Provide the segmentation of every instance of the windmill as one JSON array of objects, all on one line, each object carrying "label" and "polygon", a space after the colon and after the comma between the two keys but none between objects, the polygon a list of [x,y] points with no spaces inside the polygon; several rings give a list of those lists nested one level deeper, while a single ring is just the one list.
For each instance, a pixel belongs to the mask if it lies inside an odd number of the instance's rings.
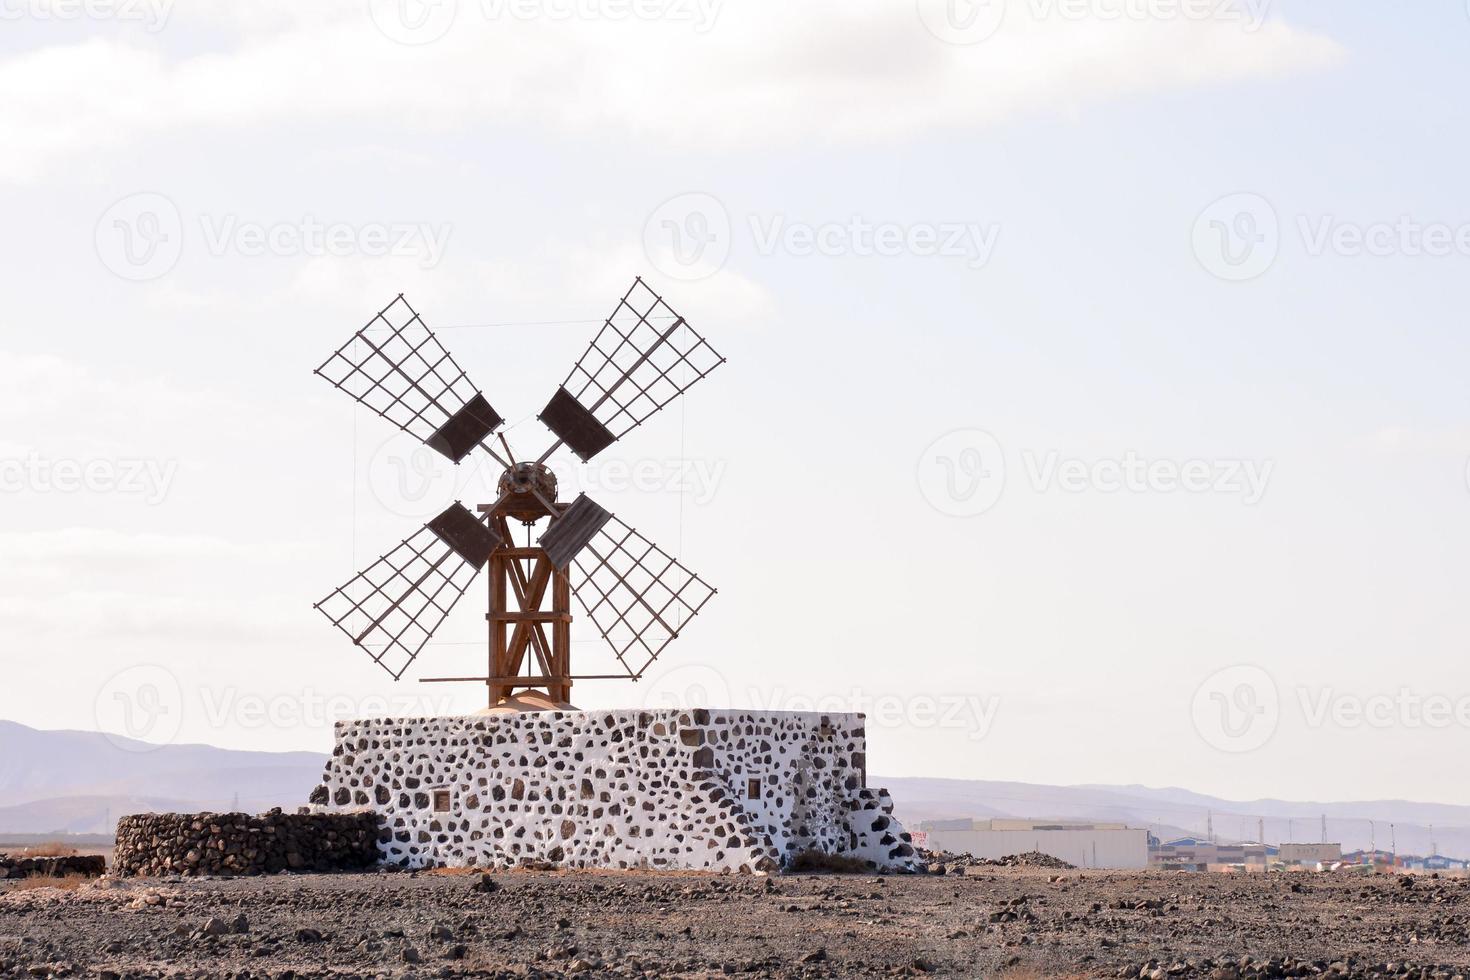
[{"label": "windmill", "polygon": [[[563,446],[586,463],[660,410],[725,361],[703,338],[638,277],[538,416],[556,439],[534,460],[519,460],[510,449],[499,414],[401,294],[321,365],[315,373],[458,465],[481,451],[502,468],[495,501],[471,510],[458,501],[315,605],[328,619],[397,680],[403,675],[484,567],[490,565],[488,671],[484,677],[425,678],[430,681],[476,681],[488,685],[490,706],[539,699],[566,706],[576,679],[640,678],[687,621],[701,610],[716,591],[689,569],[585,495],[559,502],[557,479],[546,462]],[[622,673],[574,675],[570,661],[571,595],[613,650]],[[526,545],[514,544],[511,522],[527,526]],[[546,525],[532,544],[535,526]]]}]

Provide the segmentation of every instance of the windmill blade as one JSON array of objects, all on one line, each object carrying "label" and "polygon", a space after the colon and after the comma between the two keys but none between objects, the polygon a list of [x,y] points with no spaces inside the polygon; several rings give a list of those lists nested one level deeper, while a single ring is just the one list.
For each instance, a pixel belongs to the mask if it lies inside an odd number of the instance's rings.
[{"label": "windmill blade", "polygon": [[398,681],[488,561],[490,554],[502,541],[501,535],[457,502],[315,606],[358,646],[363,648]]},{"label": "windmill blade", "polygon": [[612,518],[612,514],[599,506],[584,494],[579,494],[575,501],[560,513],[538,541],[538,545],[546,552],[556,570],[564,572],[575,556],[580,553]]},{"label": "windmill blade", "polygon": [[482,446],[503,465],[508,465],[485,441],[504,421],[401,294],[314,371],[338,388],[457,464],[477,446]]},{"label": "windmill blade", "polygon": [[578,572],[572,588],[582,606],[631,678],[638,679],[716,592],[698,576],[613,515],[609,515],[572,561]]},{"label": "windmill blade", "polygon": [[585,462],[674,400],[724,362],[724,358],[638,277],[539,416],[559,439],[538,461],[544,462],[560,443],[568,446]]}]

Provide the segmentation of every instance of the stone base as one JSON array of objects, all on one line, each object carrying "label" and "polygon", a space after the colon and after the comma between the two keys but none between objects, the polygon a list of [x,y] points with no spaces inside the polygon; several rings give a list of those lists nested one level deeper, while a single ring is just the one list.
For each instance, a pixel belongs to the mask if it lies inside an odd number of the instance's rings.
[{"label": "stone base", "polygon": [[311,802],[329,810],[372,809],[381,819],[380,851],[385,861],[411,867],[436,866],[497,868],[541,864],[564,867],[684,869],[755,872],[776,870],[804,851],[854,858],[873,870],[917,871],[919,863],[908,835],[893,817],[888,793],[866,787],[864,718],[859,714],[702,710],[550,711],[444,718],[387,718],[338,723],[334,753]]}]

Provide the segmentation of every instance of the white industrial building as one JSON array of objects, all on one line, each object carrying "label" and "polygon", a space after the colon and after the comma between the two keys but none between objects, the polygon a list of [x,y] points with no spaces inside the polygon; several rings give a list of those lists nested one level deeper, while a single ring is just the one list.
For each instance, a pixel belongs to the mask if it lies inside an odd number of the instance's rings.
[{"label": "white industrial building", "polygon": [[1283,864],[1308,866],[1334,863],[1342,860],[1341,843],[1281,843],[1278,858]]},{"label": "white industrial building", "polygon": [[924,822],[919,829],[926,835],[926,846],[931,850],[970,854],[978,858],[994,859],[1031,851],[1045,853],[1081,868],[1118,869],[1142,869],[1148,866],[1148,833],[1146,829],[1130,828],[1123,824],[996,819],[984,820],[959,819]]}]

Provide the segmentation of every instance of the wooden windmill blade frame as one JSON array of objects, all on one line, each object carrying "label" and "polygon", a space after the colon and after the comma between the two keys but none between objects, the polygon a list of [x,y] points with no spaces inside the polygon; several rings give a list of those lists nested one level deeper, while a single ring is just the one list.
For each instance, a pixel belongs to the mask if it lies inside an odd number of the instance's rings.
[{"label": "wooden windmill blade frame", "polygon": [[505,422],[401,293],[313,372],[457,464],[478,445],[500,458],[484,441]]},{"label": "wooden windmill blade frame", "polygon": [[639,277],[604,322],[540,416],[559,438],[540,458],[543,463],[559,445],[566,445],[586,462],[676,399],[726,361],[724,357]]},{"label": "wooden windmill blade frame", "polygon": [[478,525],[477,519],[457,503],[314,605],[340,630],[398,681],[469,588],[500,539],[499,534],[481,526],[482,537],[465,527],[465,520]]},{"label": "wooden windmill blade frame", "polygon": [[[334,386],[457,464],[480,448],[503,466],[497,501],[479,506],[477,516],[458,502],[315,605],[329,620],[397,680],[404,675],[486,565],[490,565],[488,670],[484,677],[423,678],[427,681],[475,681],[487,684],[492,706],[511,699],[522,689],[542,687],[552,703],[567,703],[574,679],[639,678],[716,592],[702,578],[584,495],[567,504],[557,502],[557,477],[544,463],[563,444],[585,461],[647,420],[725,361],[711,345],[639,277],[625,293],[540,415],[557,440],[535,461],[515,462],[498,413],[401,294],[315,370]],[[573,594],[622,667],[619,673],[573,674],[570,660],[571,598]],[[513,544],[512,519],[528,526],[550,521],[536,543]],[[494,437],[505,450],[503,458],[490,443]]]},{"label": "wooden windmill blade frame", "polygon": [[718,591],[699,576],[621,520],[612,517],[574,561],[579,578],[572,591],[632,679],[638,679]]}]

